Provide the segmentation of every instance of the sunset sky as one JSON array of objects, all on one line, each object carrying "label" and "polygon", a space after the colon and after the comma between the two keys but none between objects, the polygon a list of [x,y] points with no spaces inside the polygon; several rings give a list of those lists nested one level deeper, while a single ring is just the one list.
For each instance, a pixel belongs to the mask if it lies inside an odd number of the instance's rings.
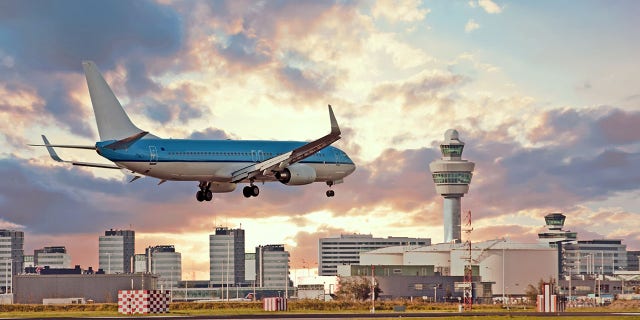
[{"label": "sunset sky", "polygon": [[[9,1],[0,2],[0,227],[25,231],[25,254],[43,246],[66,245],[75,264],[97,267],[98,237],[109,228],[134,228],[138,254],[151,245],[174,244],[183,257],[183,276],[187,279],[208,279],[208,236],[216,226],[241,227],[246,230],[246,252],[253,252],[256,245],[285,244],[294,268],[316,267],[318,238],[353,233],[431,238],[434,243],[442,241],[442,198],[436,193],[427,164],[440,157],[438,146],[446,129],[456,128],[466,145],[463,158],[477,163],[469,193],[462,200],[462,211],[473,211],[473,241],[506,237],[516,241],[535,242],[548,213],[561,212],[567,215],[566,229],[578,232],[579,239],[622,239],[629,249],[640,250],[640,43],[638,39],[640,2],[636,1],[301,1]],[[158,180],[149,177],[131,183],[118,171],[71,167],[51,161],[44,148],[27,147],[27,143],[39,143],[43,133],[55,144],[95,144],[98,134],[81,65],[81,60],[94,60],[136,125],[164,138],[312,140],[330,131],[326,104],[331,104],[344,134],[334,145],[346,151],[357,164],[357,171],[335,188],[336,197],[326,198],[324,183],[292,188],[276,183],[261,186],[260,197],[245,199],[239,187],[234,193],[214,195],[214,202],[196,202],[197,182],[169,182],[158,186]],[[91,151],[58,150],[62,158],[93,162],[106,161]]]}]

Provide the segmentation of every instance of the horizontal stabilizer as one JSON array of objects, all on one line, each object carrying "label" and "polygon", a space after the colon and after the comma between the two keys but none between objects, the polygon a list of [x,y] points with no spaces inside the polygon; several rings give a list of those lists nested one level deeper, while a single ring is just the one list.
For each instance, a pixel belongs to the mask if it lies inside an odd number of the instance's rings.
[{"label": "horizontal stabilizer", "polygon": [[112,150],[116,150],[127,149],[133,144],[149,133],[144,131],[139,133],[115,142],[104,146],[104,148],[107,148]]},{"label": "horizontal stabilizer", "polygon": [[[122,169],[115,165],[96,163],[81,162],[73,161],[66,161],[60,158],[53,148],[57,145],[51,145],[46,137],[47,136],[42,135],[42,138],[45,145],[41,145],[46,147],[49,154],[52,159],[58,162],[67,163],[78,166],[93,167],[99,168],[114,169]],[[95,147],[91,147],[90,150],[95,150]],[[85,147],[79,149],[90,149]],[[68,147],[70,146],[65,146]]]}]

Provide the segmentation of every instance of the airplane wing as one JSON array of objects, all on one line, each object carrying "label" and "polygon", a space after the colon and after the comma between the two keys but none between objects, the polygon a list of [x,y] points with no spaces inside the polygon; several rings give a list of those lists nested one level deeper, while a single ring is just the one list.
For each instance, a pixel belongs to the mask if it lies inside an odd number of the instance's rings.
[{"label": "airplane wing", "polygon": [[88,146],[66,145],[54,145],[50,144],[46,136],[42,135],[42,138],[45,144],[41,145],[31,145],[34,146],[45,146],[49,154],[52,159],[58,162],[67,163],[78,166],[93,167],[111,169],[122,169],[115,165],[97,163],[93,163],[73,161],[66,161],[60,158],[55,151],[53,147],[73,148],[82,149],[86,149],[95,150],[95,146]]},{"label": "airplane wing", "polygon": [[260,175],[266,175],[272,171],[281,170],[312,155],[336,141],[340,139],[341,132],[338,125],[334,114],[331,105],[328,106],[332,131],[328,134],[318,139],[293,150],[280,155],[238,170],[233,173],[231,181],[235,183],[239,182],[245,179],[250,179]]}]

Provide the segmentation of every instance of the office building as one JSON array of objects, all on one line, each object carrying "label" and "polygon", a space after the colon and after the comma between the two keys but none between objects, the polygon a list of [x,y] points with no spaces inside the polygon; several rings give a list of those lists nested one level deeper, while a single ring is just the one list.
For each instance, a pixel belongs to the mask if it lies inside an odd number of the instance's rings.
[{"label": "office building", "polygon": [[450,129],[445,132],[444,137],[445,141],[439,146],[442,154],[442,158],[431,162],[429,166],[432,173],[433,180],[436,186],[436,192],[440,194],[444,198],[443,207],[444,243],[455,242],[461,242],[461,198],[468,192],[475,164],[461,158],[464,146],[464,142],[460,141],[458,132],[454,129]]},{"label": "office building", "polygon": [[71,268],[71,257],[64,246],[53,246],[49,247],[46,247],[39,249],[34,250],[33,260],[34,266],[39,267],[49,266],[51,268]]},{"label": "office building", "polygon": [[337,237],[323,238],[319,239],[319,248],[318,271],[320,276],[333,276],[337,275],[337,267],[340,265],[360,264],[360,254],[369,251],[382,248],[396,246],[413,246],[417,245],[424,246],[431,244],[431,239],[425,238],[392,237],[384,238],[375,238],[371,235],[354,234],[344,235]]},{"label": "office building", "polygon": [[625,269],[621,267],[617,268],[617,270],[639,271],[640,271],[640,251],[627,251],[627,268]]},{"label": "office building", "polygon": [[612,275],[615,270],[627,270],[627,256],[626,245],[622,244],[622,240],[608,240],[602,239],[600,240],[586,240],[573,243],[564,244],[563,248],[564,266],[564,275],[575,274],[597,274]]},{"label": "office building", "polygon": [[245,282],[245,233],[243,229],[230,229],[226,227],[217,227],[214,234],[209,235],[210,281],[211,285],[238,285]]},{"label": "office building", "polygon": [[0,292],[4,293],[8,292],[12,292],[11,288],[13,287],[12,281],[14,275],[22,273],[24,260],[24,232],[22,231],[0,229]]},{"label": "office building", "polygon": [[175,247],[172,245],[160,245],[146,248],[145,253],[147,260],[150,264],[147,271],[158,276],[158,286],[162,288],[171,288],[176,287],[179,281],[182,281],[181,253],[175,251]]},{"label": "office building", "polygon": [[255,259],[256,263],[257,287],[268,288],[281,288],[286,290],[291,285],[289,275],[289,252],[285,250],[283,245],[267,245],[256,247]]},{"label": "office building", "polygon": [[133,273],[133,261],[135,246],[135,231],[131,230],[112,230],[106,230],[104,236],[99,236],[99,269],[104,270],[106,274],[129,273]]}]

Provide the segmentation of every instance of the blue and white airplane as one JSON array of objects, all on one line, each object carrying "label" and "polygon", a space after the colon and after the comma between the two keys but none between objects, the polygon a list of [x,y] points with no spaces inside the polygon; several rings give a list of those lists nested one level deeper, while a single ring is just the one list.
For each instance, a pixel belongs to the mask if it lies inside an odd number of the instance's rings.
[{"label": "blue and white airplane", "polygon": [[[312,142],[284,141],[163,139],[140,129],[133,124],[94,63],[86,60],[83,66],[101,140],[92,146],[51,144],[43,134],[42,138],[45,144],[31,146],[44,146],[55,161],[81,166],[124,170],[134,175],[130,183],[145,175],[159,179],[159,184],[169,181],[199,181],[199,191],[195,194],[198,201],[211,201],[214,193],[234,192],[238,183],[249,183],[243,189],[243,194],[246,198],[259,196],[259,188],[254,183],[277,181],[290,186],[304,185],[316,182],[324,182],[330,187],[339,183],[355,170],[355,165],[345,152],[329,145],[341,138],[341,133],[330,104],[329,111],[331,127],[330,133]],[[115,164],[104,164],[62,160],[55,152],[54,147],[96,150],[98,154]],[[332,197],[336,194],[330,188],[326,193],[327,197]]]}]

